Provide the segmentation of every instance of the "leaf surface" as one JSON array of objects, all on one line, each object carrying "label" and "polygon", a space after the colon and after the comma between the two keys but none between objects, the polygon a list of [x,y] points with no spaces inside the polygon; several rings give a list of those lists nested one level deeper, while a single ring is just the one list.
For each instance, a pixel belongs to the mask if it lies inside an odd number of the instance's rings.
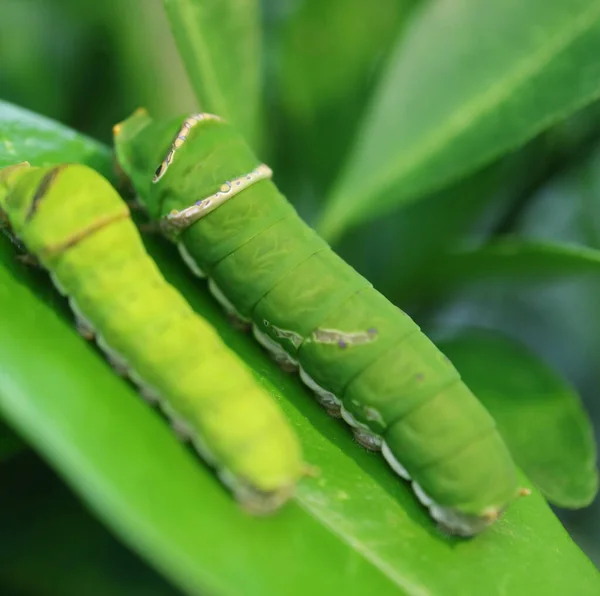
[{"label": "leaf surface", "polygon": [[428,282],[438,287],[449,287],[481,281],[511,281],[544,282],[591,276],[600,277],[600,251],[582,245],[516,238],[498,239],[477,249],[456,252],[446,257],[429,277]]},{"label": "leaf surface", "polygon": [[[297,379],[279,370],[250,338],[233,329],[205,291],[205,284],[191,277],[171,246],[156,238],[147,238],[147,246],[167,277],[188,298],[195,310],[212,322],[230,346],[246,361],[262,384],[282,406],[301,439],[307,461],[320,469],[319,476],[301,480],[294,500],[275,516],[258,519],[243,513],[213,474],[190,449],[180,443],[163,418],[138,397],[131,385],[117,376],[93,346],[77,335],[65,314],[64,301],[49,289],[42,272],[33,273],[14,260],[14,250],[7,240],[0,244],[0,413],[65,479],[107,525],[182,590],[190,594],[298,594],[336,592],[351,594],[473,595],[498,592],[498,585],[511,594],[560,593],[597,594],[600,587],[598,572],[569,537],[538,492],[513,504],[496,526],[470,541],[447,537],[437,529],[406,483],[395,476],[379,455],[367,452],[354,442],[346,425],[327,417]],[[52,155],[60,156],[60,135]]]},{"label": "leaf surface", "polygon": [[519,146],[556,122],[596,99],[600,94],[600,0],[539,0],[521,1],[439,0],[425,5],[397,46],[372,102],[346,166],[325,207],[320,228],[329,239],[336,239],[347,227],[382,215],[405,203],[448,184]]}]

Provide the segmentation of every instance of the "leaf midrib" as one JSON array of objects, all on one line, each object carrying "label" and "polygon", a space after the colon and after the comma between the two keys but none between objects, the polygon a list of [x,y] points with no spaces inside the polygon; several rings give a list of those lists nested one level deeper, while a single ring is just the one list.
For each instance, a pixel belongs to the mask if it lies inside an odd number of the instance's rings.
[{"label": "leaf midrib", "polygon": [[310,501],[297,494],[294,500],[308,516],[312,517],[316,522],[324,527],[333,535],[348,546],[355,552],[360,553],[362,557],[403,590],[407,596],[431,596],[431,592],[421,585],[416,584],[409,580],[396,569],[385,561],[375,553],[366,545],[362,539],[357,539],[346,532],[339,526],[320,514],[318,509],[311,506]]}]

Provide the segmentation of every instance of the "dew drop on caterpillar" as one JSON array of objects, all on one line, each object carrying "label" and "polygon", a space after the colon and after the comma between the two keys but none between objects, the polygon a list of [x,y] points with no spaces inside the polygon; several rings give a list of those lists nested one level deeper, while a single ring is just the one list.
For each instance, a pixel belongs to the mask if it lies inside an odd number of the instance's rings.
[{"label": "dew drop on caterpillar", "polygon": [[11,232],[50,274],[52,280],[61,293],[67,296],[78,325],[87,336],[94,337],[100,348],[121,374],[127,374],[149,401],[157,402],[179,435],[191,441],[246,508],[255,513],[265,513],[278,507],[290,497],[304,469],[298,440],[279,407],[257,383],[248,369],[223,342],[211,326],[193,311],[181,295],[169,285],[147,253],[125,203],[107,180],[82,164],[39,168],[23,163],[0,170],[0,210],[10,225]]}]

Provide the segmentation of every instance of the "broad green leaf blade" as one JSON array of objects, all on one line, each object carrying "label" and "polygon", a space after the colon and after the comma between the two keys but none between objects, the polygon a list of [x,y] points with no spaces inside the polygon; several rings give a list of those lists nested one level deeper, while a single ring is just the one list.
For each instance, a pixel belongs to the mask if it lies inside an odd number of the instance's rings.
[{"label": "broad green leaf blade", "polygon": [[150,238],[147,245],[169,280],[186,295],[196,310],[213,322],[228,343],[251,366],[262,383],[281,404],[302,440],[307,461],[320,468],[320,477],[302,480],[295,500],[276,516],[256,520],[242,513],[213,475],[190,450],[179,443],[164,421],[123,380],[117,377],[92,346],[77,336],[62,314],[64,301],[39,300],[41,280],[14,261],[9,243],[1,244],[0,291],[0,412],[59,472],[113,530],[188,594],[300,594],[325,592],[430,595],[477,595],[497,592],[499,584],[514,594],[559,593],[597,594],[600,589],[600,575],[567,534],[538,493],[516,502],[493,528],[473,540],[452,539],[439,532],[408,487],[393,474],[380,457],[359,448],[342,422],[328,418],[297,380],[279,370],[249,338],[233,330],[200,283],[189,275],[172,247]]},{"label": "broad green leaf blade", "polygon": [[260,132],[261,78],[260,8],[258,0],[164,0],[165,9],[179,50],[202,110],[214,113],[235,123],[250,143],[256,146]]},{"label": "broad green leaf blade", "polygon": [[346,167],[327,204],[320,226],[326,237],[335,239],[349,226],[382,215],[402,203],[413,200],[462,176],[520,145],[555,122],[587,104],[600,95],[600,0],[541,0],[496,2],[475,0],[439,0],[428,3],[397,46]]},{"label": "broad green leaf blade", "polygon": [[114,180],[115,176],[112,166],[111,153],[107,147],[52,120],[0,100],[0,168],[24,161],[40,166],[71,162],[84,163],[99,171],[104,175]]},{"label": "broad green leaf blade", "polygon": [[600,276],[600,251],[580,245],[514,238],[503,238],[476,249],[454,253],[443,260],[426,282],[436,287],[451,287],[475,282],[493,280],[538,282],[553,281],[588,275]]},{"label": "broad green leaf blade", "polygon": [[437,192],[426,195],[419,200],[401,205],[397,211],[383,220],[373,220],[347,234],[336,247],[337,251],[373,282],[376,287],[396,303],[409,309],[417,304],[423,309],[423,300],[435,298],[436,280],[451,275],[439,262],[455,252],[460,245],[480,243],[497,229],[503,229],[518,205],[522,205],[535,189],[541,188],[558,171],[566,171],[594,146],[600,130],[600,104],[594,104],[531,141],[519,150]]},{"label": "broad green leaf blade", "polygon": [[[303,441],[308,461],[320,467],[320,477],[302,480],[295,501],[274,517],[256,520],[241,512],[213,475],[189,450],[179,443],[164,421],[109,369],[96,352],[4,267],[0,268],[0,312],[10,312],[0,327],[0,359],[5,366],[0,373],[0,410],[119,535],[187,593],[250,594],[300,594],[337,590],[347,594],[361,594],[370,589],[379,594],[492,594],[510,567],[510,584],[523,594],[577,589],[580,594],[595,594],[600,588],[598,573],[570,539],[538,494],[515,503],[495,528],[472,540],[451,539],[438,532],[409,489],[384,465],[382,458],[358,448],[341,422],[329,419],[295,381],[274,368],[247,337],[230,332],[229,341],[262,378],[263,383],[281,403]],[[194,308],[216,315],[210,300],[198,292],[178,265],[170,276],[190,294],[195,293]],[[175,257],[155,247],[152,253],[168,261]],[[29,357],[35,345],[36,359]],[[473,577],[474,565],[480,571]]]},{"label": "broad green leaf blade", "polygon": [[576,508],[587,506],[592,502],[598,491],[598,471],[596,467],[596,449],[591,422],[575,390],[553,370],[521,344],[498,333],[478,331],[463,332],[451,339],[438,343],[439,347],[456,365],[465,381],[492,414],[516,461],[551,502],[561,507]]}]

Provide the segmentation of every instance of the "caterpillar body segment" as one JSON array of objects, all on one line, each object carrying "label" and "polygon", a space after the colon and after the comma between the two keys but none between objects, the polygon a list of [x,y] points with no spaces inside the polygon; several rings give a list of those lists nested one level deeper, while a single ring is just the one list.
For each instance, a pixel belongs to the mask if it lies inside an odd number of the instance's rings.
[{"label": "caterpillar body segment", "polygon": [[180,434],[190,439],[246,508],[257,513],[273,510],[290,497],[303,469],[298,441],[279,408],[256,382],[250,372],[225,345],[210,325],[195,313],[184,299],[164,278],[146,251],[126,205],[106,180],[85,166],[73,165],[40,169],[21,164],[0,171],[0,208],[7,216],[13,233],[50,273],[57,288],[68,297],[79,326],[95,338],[99,346],[120,372],[128,374],[149,401],[157,401]]},{"label": "caterpillar body segment", "polygon": [[[173,136],[181,126],[181,119],[167,123],[154,123],[146,112],[139,112],[118,126],[115,142],[120,163],[133,182],[151,217],[161,222],[169,238],[184,245],[188,258],[209,277],[211,290],[229,311],[252,321],[254,335],[279,361],[300,369],[300,376],[330,413],[343,417],[353,428],[358,441],[370,449],[380,449],[393,470],[402,477],[411,479],[418,498],[428,507],[433,517],[451,532],[466,536],[476,534],[495,520],[519,493],[514,462],[498,433],[493,419],[459,378],[458,372],[406,314],[389,302],[306,225],[268,177],[256,179],[220,203],[218,208],[191,222],[183,219],[190,207],[231,188],[231,183],[261,169],[260,163],[237,132],[223,120],[203,119],[172,153]],[[161,180],[149,184],[157,165],[161,163]]]}]

